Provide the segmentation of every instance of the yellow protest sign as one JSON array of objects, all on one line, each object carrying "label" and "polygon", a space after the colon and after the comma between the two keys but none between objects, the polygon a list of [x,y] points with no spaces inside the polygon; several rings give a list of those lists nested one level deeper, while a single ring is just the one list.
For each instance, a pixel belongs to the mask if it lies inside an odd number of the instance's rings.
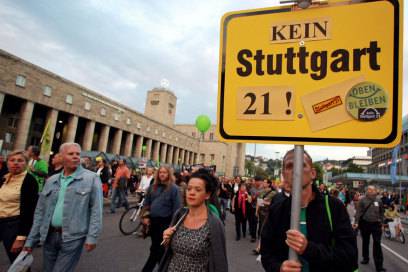
[{"label": "yellow protest sign", "polygon": [[329,6],[302,10],[294,10],[290,7],[271,8],[233,12],[224,15],[221,22],[221,38],[219,72],[218,115],[218,135],[226,141],[338,145],[388,147],[398,144],[401,127],[402,71],[402,4],[397,0],[372,2]]}]

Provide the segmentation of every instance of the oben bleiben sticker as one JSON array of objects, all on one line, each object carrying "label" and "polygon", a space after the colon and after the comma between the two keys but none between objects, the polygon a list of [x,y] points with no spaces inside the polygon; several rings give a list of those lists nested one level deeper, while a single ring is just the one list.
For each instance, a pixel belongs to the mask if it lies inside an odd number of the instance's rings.
[{"label": "oben bleiben sticker", "polygon": [[374,121],[382,117],[385,113],[388,107],[388,98],[387,94],[381,86],[375,83],[366,81],[367,82],[362,82],[355,85],[349,90],[346,96],[346,104],[347,112],[355,119],[361,121]]}]

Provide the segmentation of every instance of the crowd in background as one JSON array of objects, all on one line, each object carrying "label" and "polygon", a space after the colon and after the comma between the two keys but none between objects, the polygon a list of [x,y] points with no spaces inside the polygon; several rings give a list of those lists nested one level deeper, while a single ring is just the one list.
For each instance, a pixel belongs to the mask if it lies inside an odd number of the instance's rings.
[{"label": "crowd in background", "polygon": [[[152,243],[149,257],[142,271],[153,271],[159,263],[161,271],[177,271],[186,264],[185,259],[193,263],[205,264],[202,268],[207,271],[227,271],[223,224],[230,218],[235,221],[235,237],[237,242],[248,237],[254,245],[253,254],[260,254],[262,229],[268,216],[269,208],[276,195],[282,192],[282,184],[278,185],[275,181],[258,176],[252,177],[235,177],[217,176],[212,169],[204,169],[198,166],[176,172],[171,166],[162,165],[156,168],[148,167],[141,169],[129,167],[125,159],[113,160],[109,162],[104,158],[98,157],[93,160],[89,158],[81,158],[75,153],[71,162],[75,166],[67,167],[68,150],[52,156],[50,165],[40,157],[40,149],[35,146],[29,146],[26,151],[16,151],[9,154],[7,160],[0,156],[0,235],[9,258],[12,263],[26,242],[32,225],[42,225],[42,221],[34,220],[34,208],[40,192],[40,201],[46,209],[48,194],[56,192],[57,204],[65,200],[57,190],[51,190],[49,182],[61,182],[61,191],[66,189],[78,173],[77,169],[87,169],[81,175],[97,179],[96,184],[100,184],[100,188],[92,192],[96,195],[101,192],[100,197],[111,199],[110,212],[114,213],[120,207],[129,208],[127,197],[130,194],[142,193],[146,195],[143,222],[148,228]],[[355,190],[349,190],[346,186],[327,188],[326,184],[313,184],[321,195],[329,195],[343,203],[353,227],[359,225],[363,236],[363,264],[368,263],[368,253],[367,236],[373,235],[375,260],[382,268],[382,255],[378,237],[377,222],[399,217],[399,211],[407,211],[407,194],[403,195],[401,201],[399,194],[394,192],[378,192],[369,186],[366,193]],[[60,223],[50,227],[50,232],[62,235],[63,225],[62,214],[53,215],[52,220]],[[200,248],[192,247],[186,253],[185,248],[191,246],[189,239],[199,238]],[[90,192],[83,185],[76,189],[77,195],[86,195]],[[97,238],[96,233],[91,243],[87,243],[89,238],[80,240],[92,250]],[[380,212],[368,212],[372,206],[379,206]],[[177,220],[185,223],[178,233]],[[162,246],[163,241],[168,241],[171,251]],[[65,261],[73,268],[77,262]],[[69,169],[73,170],[70,176],[64,176]],[[71,144],[75,148],[80,151],[79,145]],[[361,222],[362,217],[366,219],[365,226]],[[9,184],[20,185],[12,189]],[[184,211],[182,207],[188,207],[189,212]],[[210,255],[214,251],[219,253],[215,256]],[[94,232],[100,232],[99,225]],[[38,227],[36,236],[41,232]],[[100,201],[91,197],[92,201]],[[209,244],[209,236],[213,239]],[[170,239],[174,234],[175,240]]]}]

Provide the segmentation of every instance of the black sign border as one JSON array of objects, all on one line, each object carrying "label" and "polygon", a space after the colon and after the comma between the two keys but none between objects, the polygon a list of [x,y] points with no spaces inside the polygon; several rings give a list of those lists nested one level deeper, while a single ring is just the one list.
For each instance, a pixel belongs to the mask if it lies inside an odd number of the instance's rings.
[{"label": "black sign border", "polygon": [[293,11],[291,8],[286,8],[270,10],[251,11],[239,14],[232,14],[226,17],[223,23],[223,40],[222,49],[221,86],[219,118],[219,133],[224,139],[231,140],[242,140],[265,141],[281,141],[286,143],[291,142],[320,143],[338,143],[361,144],[388,144],[394,141],[398,135],[398,111],[399,76],[399,60],[398,56],[399,52],[399,36],[400,28],[399,24],[400,16],[400,6],[398,0],[386,0],[393,5],[394,9],[394,59],[393,98],[392,121],[392,129],[390,134],[386,137],[382,139],[352,139],[330,138],[293,137],[260,136],[240,136],[227,134],[224,128],[224,98],[225,76],[226,50],[227,27],[229,22],[234,18],[267,14],[287,12]]}]

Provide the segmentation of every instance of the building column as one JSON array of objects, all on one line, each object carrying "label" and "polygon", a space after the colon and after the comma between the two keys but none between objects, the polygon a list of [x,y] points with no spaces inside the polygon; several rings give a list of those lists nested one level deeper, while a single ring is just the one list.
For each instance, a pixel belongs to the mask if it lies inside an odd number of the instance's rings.
[{"label": "building column", "polygon": [[85,127],[85,131],[82,146],[82,150],[87,151],[91,150],[92,146],[92,140],[94,135],[95,121],[92,120],[88,120]]},{"label": "building column", "polygon": [[78,116],[72,115],[71,115],[68,120],[66,137],[65,138],[63,142],[74,142],[75,140],[76,133],[78,122]]},{"label": "building column", "polygon": [[150,160],[151,159],[152,143],[152,139],[147,139],[146,144],[146,151],[145,156],[147,160]]},{"label": "building column", "polygon": [[181,154],[179,155],[180,157],[180,164],[185,164],[185,160],[184,162],[185,156],[185,150],[183,149],[180,150]]},{"label": "building column", "polygon": [[133,156],[137,158],[141,158],[142,156],[142,150],[143,140],[143,136],[137,136],[136,142],[136,146],[135,151]]},{"label": "building column", "polygon": [[173,156],[174,146],[170,145],[168,148],[167,156],[166,161],[167,163],[172,164],[173,164]]},{"label": "building column", "polygon": [[[58,115],[58,111],[54,109],[49,109],[47,113],[46,121],[46,125],[47,125],[49,121],[49,130],[50,140],[49,147],[49,151],[51,151],[54,137],[55,129],[57,123]],[[48,151],[47,154],[42,154],[42,159],[43,159],[48,162],[49,160],[50,154]]]},{"label": "building column", "polygon": [[30,101],[26,101],[22,104],[20,112],[20,118],[18,123],[16,137],[14,143],[14,149],[17,150],[26,149],[27,140],[29,132],[30,126],[31,121],[34,107],[34,103]]},{"label": "building column", "polygon": [[160,162],[165,163],[166,163],[167,159],[166,161],[167,149],[167,144],[163,143],[162,142],[162,146],[163,144],[160,156]]},{"label": "building column", "polygon": [[115,154],[119,154],[120,152],[121,142],[123,131],[124,130],[118,129],[117,130],[115,133],[113,140],[112,153]]},{"label": "building column", "polygon": [[107,147],[109,135],[110,127],[106,125],[105,125],[101,128],[101,132],[98,144],[98,151],[102,152],[106,152],[107,151]]},{"label": "building column", "polygon": [[191,151],[187,151],[187,155],[186,162],[188,165],[191,165]]},{"label": "building column", "polygon": [[0,92],[0,115],[2,111],[2,107],[4,102],[5,96],[5,94]]},{"label": "building column", "polygon": [[133,133],[128,132],[126,138],[125,146],[124,155],[128,157],[131,156],[132,147],[133,141],[133,137],[134,137]]},{"label": "building column", "polygon": [[159,141],[155,141],[154,145],[153,146],[153,155],[152,160],[155,162],[157,162],[159,157],[160,143]]},{"label": "building column", "polygon": [[189,165],[190,163],[189,164],[190,157],[190,153],[187,149],[186,151],[185,154],[186,152],[185,160],[186,162],[184,163]]},{"label": "building column", "polygon": [[173,163],[175,164],[179,164],[178,157],[179,159],[179,149],[178,147],[174,147]]},{"label": "building column", "polygon": [[191,151],[189,151],[189,157],[188,164],[191,165],[193,164],[193,152]]}]

